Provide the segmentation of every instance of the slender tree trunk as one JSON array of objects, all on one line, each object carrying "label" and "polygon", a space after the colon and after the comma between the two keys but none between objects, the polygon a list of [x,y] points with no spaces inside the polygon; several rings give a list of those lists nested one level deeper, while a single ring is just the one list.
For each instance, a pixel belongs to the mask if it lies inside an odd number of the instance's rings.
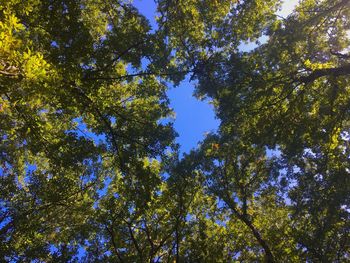
[{"label": "slender tree trunk", "polygon": [[250,229],[255,238],[259,244],[263,249],[265,254],[265,262],[270,263],[274,263],[276,262],[274,258],[273,254],[269,246],[265,240],[262,237],[258,229],[256,228],[251,220],[249,220],[248,215],[244,214],[241,213],[237,210],[236,205],[229,196],[224,196],[220,194],[219,196],[221,197],[233,212],[237,217],[240,220]]},{"label": "slender tree trunk", "polygon": [[260,245],[264,250],[265,254],[265,259],[267,263],[273,263],[275,262],[274,257],[269,246],[266,242],[261,236],[261,235],[258,230],[257,230],[253,224],[247,217],[240,214],[237,214],[237,217],[248,226],[251,230],[254,236]]}]

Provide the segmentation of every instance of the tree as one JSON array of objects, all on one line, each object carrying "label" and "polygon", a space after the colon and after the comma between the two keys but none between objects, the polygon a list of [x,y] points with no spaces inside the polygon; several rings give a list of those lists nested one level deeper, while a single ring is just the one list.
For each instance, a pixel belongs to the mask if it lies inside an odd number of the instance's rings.
[{"label": "tree", "polygon": [[[198,74],[198,95],[212,98],[217,108],[218,115],[222,121],[221,128],[222,133],[219,145],[230,142],[233,138],[239,142],[234,145],[247,145],[256,149],[268,149],[281,157],[275,163],[280,165],[279,177],[267,181],[280,189],[285,196],[282,204],[290,209],[287,218],[293,227],[291,233],[302,260],[320,262],[341,261],[348,260],[349,215],[348,204],[349,175],[348,144],[349,121],[348,108],[349,74],[347,49],[349,45],[348,29],[349,21],[349,1],[302,1],[291,15],[284,19],[277,19],[266,28],[267,42],[249,52],[224,51],[216,60],[207,61],[203,70],[206,74]],[[218,164],[211,168],[210,175],[217,177]],[[238,155],[250,156],[243,148]],[[232,189],[231,194],[238,195],[241,191]],[[236,151],[230,151],[231,158],[237,156]],[[252,162],[256,164],[259,158],[254,157]],[[240,183],[234,183],[233,187],[238,187]],[[237,165],[242,166],[241,159]]]},{"label": "tree", "polygon": [[[100,242],[96,249],[100,250],[102,240],[111,240],[106,222],[116,214],[107,214],[118,207],[125,213],[124,228],[129,226],[130,219],[140,213],[139,209],[152,199],[155,192],[160,186],[158,162],[152,159],[161,157],[165,148],[171,146],[175,134],[170,123],[162,122],[171,113],[165,93],[166,87],[152,74],[130,74],[130,70],[141,71],[141,58],[147,58],[152,47],[149,34],[150,26],[144,17],[131,5],[126,2],[92,1],[1,1],[1,121],[1,207],[1,253],[6,261],[29,261],[35,259],[45,261],[67,260],[76,258],[79,247],[94,242]],[[128,193],[129,198],[123,194],[123,199],[112,198],[123,193]],[[95,257],[105,257],[102,252]],[[115,188],[118,181],[124,183]]]}]

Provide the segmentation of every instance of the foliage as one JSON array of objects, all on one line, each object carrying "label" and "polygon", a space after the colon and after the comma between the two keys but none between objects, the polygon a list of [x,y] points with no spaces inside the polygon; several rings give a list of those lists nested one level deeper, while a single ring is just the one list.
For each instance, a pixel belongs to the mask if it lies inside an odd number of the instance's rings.
[{"label": "foliage", "polygon": [[[41,1],[0,0],[0,250],[1,260],[7,262],[310,262],[349,262],[350,242],[349,208],[350,172],[349,150],[350,116],[349,60],[350,0],[302,0],[288,17],[282,18],[275,14],[282,2],[275,0],[209,0],[157,0],[157,27],[152,30],[149,22],[133,4],[126,0],[85,0]],[[221,123],[217,133],[208,135],[197,148],[181,157],[174,139],[176,135],[171,122],[173,115],[166,92],[170,84],[178,85],[188,74],[196,83],[196,97],[211,99]],[[256,41],[257,47],[249,51],[241,51],[241,44]],[[262,35],[267,41],[260,43]]]}]

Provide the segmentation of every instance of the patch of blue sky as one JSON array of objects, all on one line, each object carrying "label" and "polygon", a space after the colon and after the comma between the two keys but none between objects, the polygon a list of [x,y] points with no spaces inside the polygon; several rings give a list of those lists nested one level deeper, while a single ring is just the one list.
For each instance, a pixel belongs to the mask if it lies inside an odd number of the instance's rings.
[{"label": "patch of blue sky", "polygon": [[[247,42],[243,42],[239,45],[238,49],[243,52],[248,52],[253,50],[261,45],[266,43],[268,40],[268,36],[264,35],[260,36],[256,41]],[[298,2],[297,0],[285,0],[287,1],[283,1],[283,2],[280,9],[276,12],[276,15],[281,19],[283,19],[293,12],[294,9]]]},{"label": "patch of blue sky", "polygon": [[[89,129],[85,123],[83,121],[81,117],[79,117],[72,120],[76,123],[76,129],[72,130],[67,130],[66,133],[73,132],[77,133],[78,136],[83,137],[87,139],[91,140],[97,145],[104,143],[106,143],[106,135],[104,134],[97,134]],[[111,118],[110,121],[115,123],[115,118]]]},{"label": "patch of blue sky", "polygon": [[285,18],[292,13],[298,3],[298,0],[284,0],[280,9],[276,14],[281,17]]},{"label": "patch of blue sky", "polygon": [[[7,218],[2,218],[1,222],[0,223],[0,231],[9,224],[12,220],[13,219],[9,216],[5,217]],[[1,201],[0,204],[0,209],[2,213],[6,213],[8,210],[8,209],[5,202]]]},{"label": "patch of blue sky", "polygon": [[59,44],[55,41],[51,41],[51,46],[57,48],[59,48]]},{"label": "patch of blue sky", "polygon": [[138,9],[140,13],[146,17],[149,20],[151,28],[151,32],[154,32],[158,28],[156,20],[157,13],[156,11],[157,7],[155,1],[149,0],[134,0],[133,3]]},{"label": "patch of blue sky", "polygon": [[37,169],[37,165],[35,164],[30,163],[26,162],[25,167],[25,175],[23,179],[23,180],[25,184],[29,184],[30,182],[31,176]]},{"label": "patch of blue sky", "polygon": [[266,146],[266,152],[267,156],[271,157],[270,158],[274,157],[275,158],[280,158],[282,153],[280,148],[281,147],[277,146],[276,147],[272,149],[273,148],[267,148]]},{"label": "patch of blue sky", "polygon": [[49,247],[49,251],[51,255],[53,255],[59,252],[58,248],[53,244],[50,244]]},{"label": "patch of blue sky", "polygon": [[112,181],[112,178],[108,177],[104,179],[103,184],[104,184],[102,188],[98,190],[97,189],[97,193],[99,197],[100,198],[101,198],[106,195],[107,191],[109,186]]},{"label": "patch of blue sky", "polygon": [[195,83],[189,81],[189,76],[177,87],[171,87],[168,92],[168,95],[170,99],[170,106],[175,113],[174,129],[178,132],[179,136],[176,141],[176,142],[180,144],[180,150],[185,153],[198,146],[199,142],[204,139],[207,134],[211,132],[215,132],[219,126],[220,122],[215,116],[214,107],[206,100],[202,101],[195,98],[193,95],[195,88]]},{"label": "patch of blue sky", "polygon": [[77,260],[79,260],[79,261],[83,259],[84,256],[86,256],[86,248],[85,250],[84,246],[79,246],[77,256]]}]

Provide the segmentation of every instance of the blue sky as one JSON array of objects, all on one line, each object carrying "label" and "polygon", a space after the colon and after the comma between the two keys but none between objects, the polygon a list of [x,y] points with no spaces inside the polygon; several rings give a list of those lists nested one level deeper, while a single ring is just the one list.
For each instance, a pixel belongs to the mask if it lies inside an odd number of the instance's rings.
[{"label": "blue sky", "polygon": [[182,151],[187,152],[193,148],[196,147],[198,142],[203,139],[206,132],[215,131],[219,125],[219,120],[215,118],[214,108],[206,102],[200,101],[193,97],[194,83],[184,80],[179,87],[173,88],[167,92],[171,102],[171,107],[175,110],[176,116],[174,126],[179,135],[176,142],[180,143]]},{"label": "blue sky", "polygon": [[[167,92],[171,102],[171,106],[176,114],[176,118],[174,124],[174,126],[179,135],[177,141],[181,146],[181,152],[189,152],[192,148],[196,147],[199,141],[203,140],[205,133],[214,131],[218,128],[220,121],[216,119],[213,107],[207,102],[197,100],[193,95],[194,87],[195,83],[191,82],[187,78],[176,88],[173,87]],[[153,0],[134,0],[134,5],[138,8],[140,12],[148,18],[153,28],[156,27],[155,19],[156,11],[156,6]],[[286,0],[282,6],[282,10],[278,12],[278,15],[285,17],[292,11],[298,0]],[[251,43],[241,45],[242,50],[248,50],[254,48],[256,44]]]},{"label": "blue sky", "polygon": [[[198,142],[202,140],[206,132],[215,131],[219,125],[219,120],[215,118],[214,108],[206,102],[197,100],[193,95],[195,83],[186,79],[177,87],[171,87],[168,93],[170,100],[170,105],[174,110],[176,118],[174,124],[175,129],[179,135],[177,141],[181,146],[181,152],[188,152],[193,148],[197,146]],[[156,27],[155,19],[156,11],[156,6],[153,0],[134,0],[134,3],[141,13],[149,19],[153,28]]]}]

